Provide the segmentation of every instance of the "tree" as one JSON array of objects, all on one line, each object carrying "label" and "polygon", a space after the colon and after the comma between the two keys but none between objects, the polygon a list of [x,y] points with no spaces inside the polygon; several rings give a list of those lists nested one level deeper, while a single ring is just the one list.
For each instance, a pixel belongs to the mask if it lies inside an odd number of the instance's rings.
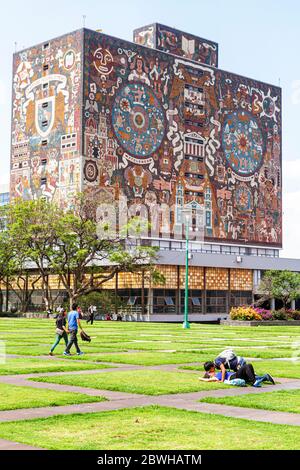
[{"label": "tree", "polygon": [[7,233],[3,231],[4,232],[0,232],[0,313],[4,312],[3,311],[3,295],[2,286],[7,285],[7,279],[10,274],[12,254],[9,249],[10,245],[9,246],[8,240]]},{"label": "tree", "polygon": [[[46,308],[52,307],[55,301],[49,281],[50,275],[57,275],[68,296],[70,305],[81,296],[100,289],[103,284],[114,277],[117,271],[143,272],[150,276],[155,284],[157,280],[163,282],[164,278],[155,268],[154,264],[157,254],[157,248],[143,246],[138,241],[144,225],[134,217],[117,235],[106,222],[97,223],[95,217],[98,201],[80,193],[75,199],[74,208],[68,211],[64,211],[53,203],[49,203],[42,200],[34,201],[15,201],[6,208],[7,226],[6,236],[8,244],[13,251],[13,266],[11,274],[15,281],[10,284],[14,290],[15,283],[19,290],[16,295],[26,292],[26,296],[20,300],[25,309],[37,281],[41,278]],[[30,284],[31,291],[28,296],[28,272],[38,273],[38,278]],[[126,246],[129,229],[131,236],[135,234],[134,241],[130,246]]]},{"label": "tree", "polygon": [[93,305],[97,306],[97,313],[106,314],[115,312],[115,307],[122,308],[126,308],[126,302],[123,302],[121,298],[112,293],[104,290],[100,292],[92,292],[79,298],[80,306],[85,312],[88,310],[89,306]]},{"label": "tree", "polygon": [[41,199],[28,201],[18,200],[8,205],[6,209],[6,213],[8,233],[18,257],[22,256],[25,266],[27,263],[27,271],[30,263],[38,273],[38,280],[42,280],[43,297],[46,309],[52,308],[58,295],[54,299],[53,294],[49,281],[49,276],[52,272],[51,267],[51,262],[55,248],[55,244],[57,239],[56,228],[56,222],[63,214],[62,210],[55,205]]},{"label": "tree", "polygon": [[[37,283],[40,279],[39,275],[30,277],[28,274],[26,254],[21,250],[18,249],[18,245],[14,243],[8,231],[0,232],[0,283],[8,287],[9,290],[13,291],[20,303],[20,310],[23,312],[27,311],[28,306],[33,292]],[[0,288],[0,311],[3,311],[3,294]]]},{"label": "tree", "polygon": [[285,310],[287,308],[288,304],[300,297],[300,274],[295,272],[286,271],[282,271],[268,270],[265,274],[261,282],[259,287],[259,291],[262,295],[261,302],[274,298],[282,301]]},{"label": "tree", "polygon": [[[157,258],[157,248],[142,245],[138,243],[140,235],[144,230],[143,223],[134,218],[117,234],[105,221],[100,228],[94,217],[94,209],[84,195],[79,195],[76,202],[76,210],[65,213],[56,223],[56,231],[57,235],[56,246],[51,262],[52,270],[59,274],[61,281],[69,296],[70,305],[81,296],[100,289],[104,283],[113,278],[118,271],[137,272],[144,270],[151,276],[154,282],[163,281],[164,277],[155,268],[154,263]],[[135,240],[130,246],[126,245],[129,231]]]}]

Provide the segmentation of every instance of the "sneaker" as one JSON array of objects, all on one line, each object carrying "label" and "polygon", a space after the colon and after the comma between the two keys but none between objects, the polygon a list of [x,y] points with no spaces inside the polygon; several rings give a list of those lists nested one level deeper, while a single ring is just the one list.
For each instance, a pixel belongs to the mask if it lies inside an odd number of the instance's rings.
[{"label": "sneaker", "polygon": [[49,356],[54,356],[53,352],[50,351],[49,354]]},{"label": "sneaker", "polygon": [[275,382],[273,378],[270,374],[266,374],[266,381],[270,382],[271,384],[275,385]]},{"label": "sneaker", "polygon": [[81,351],[76,354],[78,355],[84,355],[84,352]]},{"label": "sneaker", "polygon": [[63,355],[67,356],[71,356],[72,355],[68,352],[64,351],[63,354]]}]

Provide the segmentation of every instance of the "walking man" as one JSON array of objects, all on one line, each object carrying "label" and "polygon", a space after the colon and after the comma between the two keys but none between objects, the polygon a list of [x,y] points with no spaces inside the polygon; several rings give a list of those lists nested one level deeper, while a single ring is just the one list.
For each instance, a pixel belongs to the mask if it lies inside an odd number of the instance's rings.
[{"label": "walking man", "polygon": [[70,350],[73,344],[74,344],[77,352],[77,355],[82,355],[84,354],[80,349],[78,345],[77,335],[78,331],[78,327],[82,330],[79,313],[80,309],[77,304],[73,304],[72,306],[72,310],[69,312],[68,317],[68,328],[70,335],[68,344],[63,354],[67,356],[70,356]]},{"label": "walking man", "polygon": [[88,313],[89,317],[88,315],[87,323],[91,322],[91,325],[93,325],[95,315],[97,312],[97,307],[93,305],[90,305],[88,309]]}]

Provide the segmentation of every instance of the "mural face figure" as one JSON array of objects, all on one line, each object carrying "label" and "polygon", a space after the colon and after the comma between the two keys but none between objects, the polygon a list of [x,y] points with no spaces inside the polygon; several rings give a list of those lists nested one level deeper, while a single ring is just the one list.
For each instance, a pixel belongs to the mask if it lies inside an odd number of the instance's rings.
[{"label": "mural face figure", "polygon": [[93,63],[95,67],[100,74],[105,76],[110,74],[113,68],[113,58],[109,50],[105,49],[104,49],[100,47],[94,53],[94,61]]},{"label": "mural face figure", "polygon": [[137,68],[138,73],[142,73],[143,71],[143,61],[141,59],[137,59],[137,64],[136,62]]}]

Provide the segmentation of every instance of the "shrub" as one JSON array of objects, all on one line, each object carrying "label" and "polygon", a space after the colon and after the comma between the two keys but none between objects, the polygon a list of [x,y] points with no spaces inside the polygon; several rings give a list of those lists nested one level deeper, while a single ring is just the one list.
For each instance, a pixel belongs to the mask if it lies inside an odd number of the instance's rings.
[{"label": "shrub", "polygon": [[288,315],[286,310],[285,309],[281,309],[277,311],[273,311],[273,319],[276,320],[288,320]]},{"label": "shrub", "polygon": [[300,320],[300,311],[291,309],[289,309],[288,311],[287,309],[287,313],[286,311],[289,320]]},{"label": "shrub", "polygon": [[255,310],[261,317],[263,321],[271,321],[275,318],[273,318],[273,314],[270,310],[259,308],[255,308]]},{"label": "shrub", "polygon": [[251,321],[255,320],[256,321],[260,321],[262,320],[262,316],[258,313],[256,311],[253,307],[246,306],[242,306],[240,307],[232,308],[230,312],[230,318],[233,320]]},{"label": "shrub", "polygon": [[300,320],[300,310],[291,310],[293,309],[286,310],[283,308],[277,311],[272,311],[265,309],[260,308],[251,306],[239,306],[241,307],[231,308],[230,315],[230,320],[255,321],[264,321],[285,320],[289,320],[291,321],[296,320]]}]

